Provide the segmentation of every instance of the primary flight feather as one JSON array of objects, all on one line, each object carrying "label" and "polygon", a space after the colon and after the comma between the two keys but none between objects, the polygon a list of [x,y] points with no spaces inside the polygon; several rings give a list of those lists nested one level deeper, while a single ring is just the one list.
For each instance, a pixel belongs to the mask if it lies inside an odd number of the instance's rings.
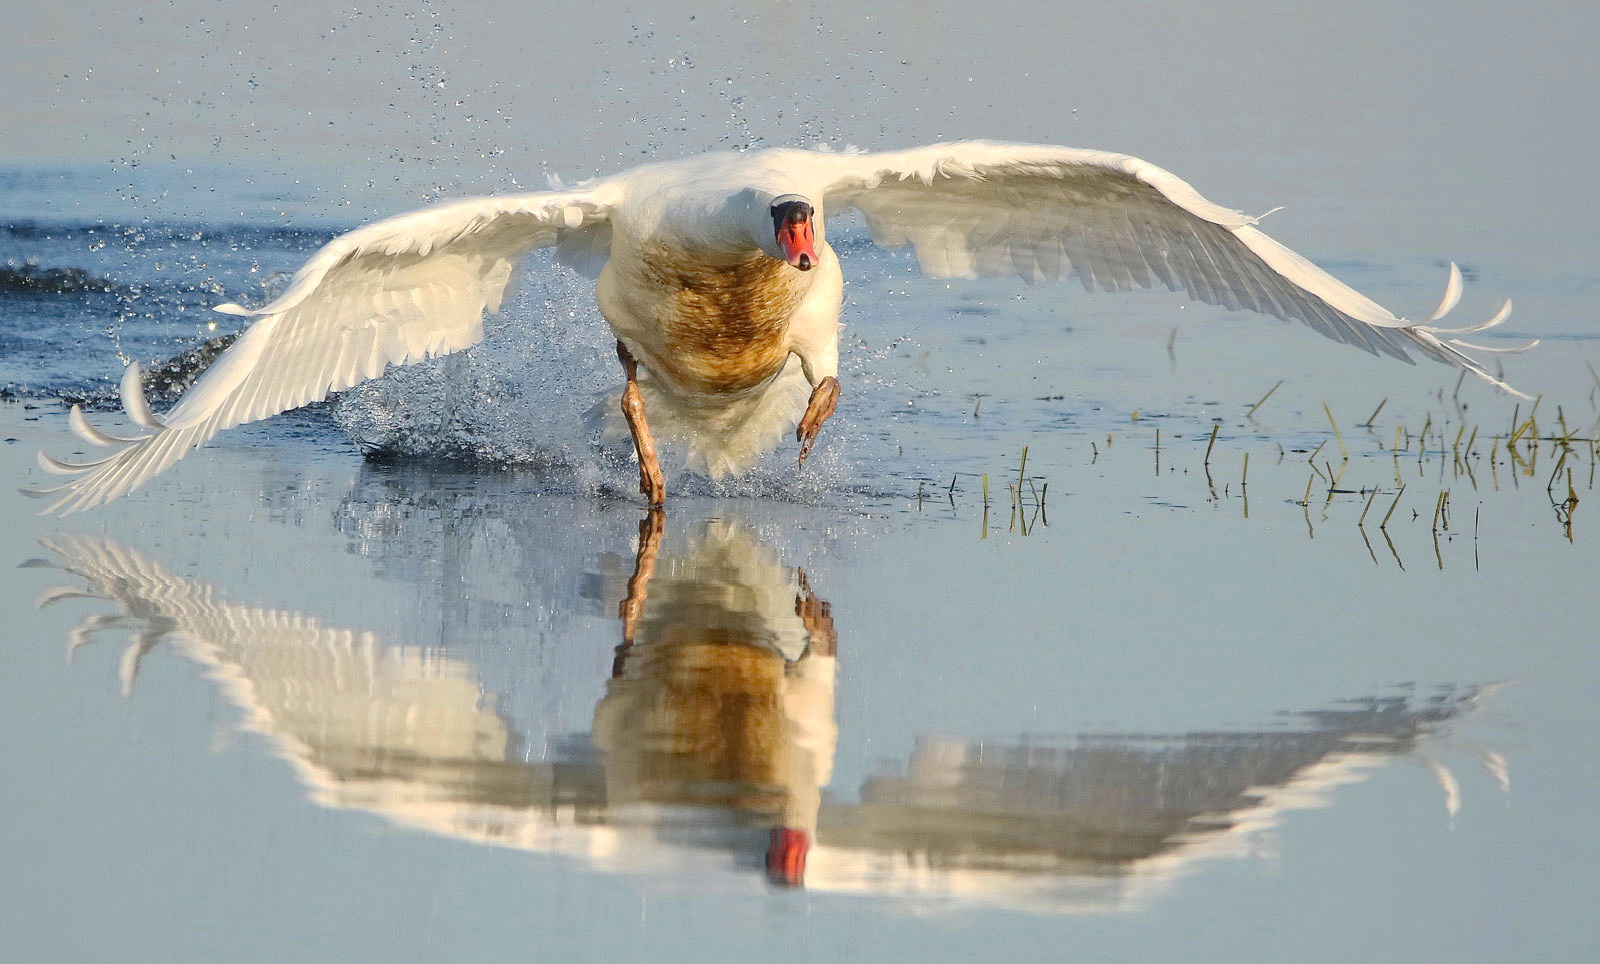
[{"label": "primary flight feather", "polygon": [[112,451],[100,460],[71,464],[40,453],[41,466],[70,480],[36,495],[55,498],[45,511],[74,512],[110,501],[134,489],[222,430],[325,398],[397,365],[460,350],[482,340],[484,313],[498,311],[516,265],[532,250],[553,247],[556,260],[596,278],[596,302],[614,333],[626,380],[620,403],[639,458],[641,491],[657,506],[666,495],[649,422],[667,422],[690,438],[690,464],[713,477],[744,471],[795,425],[802,463],[838,399],[838,333],[844,276],[825,235],[826,213],[845,207],[859,209],[876,244],[912,247],[923,273],[933,277],[1019,276],[1031,282],[1076,276],[1085,288],[1117,291],[1161,285],[1205,302],[1301,322],[1332,339],[1406,360],[1412,352],[1464,369],[1500,389],[1517,394],[1468,352],[1491,350],[1452,337],[1498,325],[1509,315],[1509,302],[1484,323],[1454,330],[1434,326],[1460,299],[1461,276],[1453,264],[1440,307],[1422,323],[1400,318],[1257,230],[1256,219],[1212,203],[1174,174],[1127,154],[973,140],[877,154],[780,149],[711,155],[646,165],[575,189],[451,202],[371,224],[333,239],[300,268],[283,294],[258,309],[225,304],[215,309],[255,320],[164,416],[153,413],[143,397],[138,367],[130,364],[121,385],[125,410],[148,433],[127,439],[95,430],[75,406],[68,421],[81,438]]}]

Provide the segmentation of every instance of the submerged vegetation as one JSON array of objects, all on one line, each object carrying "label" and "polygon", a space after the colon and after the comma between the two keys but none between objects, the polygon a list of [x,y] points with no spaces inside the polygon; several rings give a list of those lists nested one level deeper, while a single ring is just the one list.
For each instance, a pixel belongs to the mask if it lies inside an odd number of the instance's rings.
[{"label": "submerged vegetation", "polygon": [[[1424,411],[1420,419],[1379,422],[1391,399],[1380,399],[1364,421],[1343,425],[1327,401],[1317,401],[1328,421],[1326,434],[1278,438],[1262,430],[1254,415],[1285,383],[1279,379],[1230,426],[1222,417],[1211,418],[1209,431],[1180,434],[1159,425],[1146,435],[1149,408],[1133,414],[1130,435],[1153,464],[1155,481],[1198,476],[1202,488],[1115,487],[1100,499],[1133,493],[1141,504],[1177,509],[1238,504],[1241,520],[1251,520],[1250,475],[1252,450],[1269,467],[1255,477],[1258,508],[1265,488],[1273,505],[1296,506],[1308,540],[1328,526],[1353,525],[1371,562],[1407,567],[1398,541],[1422,530],[1436,566],[1444,569],[1449,544],[1470,537],[1474,567],[1479,566],[1482,521],[1496,503],[1520,497],[1545,499],[1560,538],[1574,544],[1576,511],[1594,489],[1600,458],[1600,415],[1586,428],[1576,427],[1565,406],[1555,404],[1553,416],[1543,398],[1514,406],[1508,420],[1481,418],[1455,392],[1437,391],[1444,412]],[[991,493],[990,472],[953,473],[946,485],[919,478],[914,498],[917,513],[935,506],[980,510],[980,539],[999,532],[1028,536],[1050,521],[1046,512],[1047,474],[1028,474],[1030,445],[1023,445],[1013,468],[994,471],[1004,482],[1005,500]],[[1053,474],[1084,463],[1105,479],[1125,471],[1110,460],[1117,436],[1079,433],[1058,440],[1034,439],[1034,455],[1050,453]],[[1130,512],[1129,505],[1106,502],[1098,508],[1108,512]],[[1599,373],[1587,407],[1596,410]],[[1281,517],[1258,514],[1255,520],[1265,525]],[[1149,480],[1148,470],[1127,476]]]}]

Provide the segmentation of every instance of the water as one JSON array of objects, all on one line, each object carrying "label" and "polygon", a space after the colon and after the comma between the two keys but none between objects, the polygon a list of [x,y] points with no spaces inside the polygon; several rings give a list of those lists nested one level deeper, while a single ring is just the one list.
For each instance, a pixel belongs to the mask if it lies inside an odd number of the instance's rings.
[{"label": "water", "polygon": [[[1507,334],[1546,343],[1505,363],[1511,383],[1540,396],[1537,445],[1504,443],[1530,410],[1438,367],[1374,359],[1289,325],[1187,305],[1173,295],[1086,295],[1076,287],[927,281],[844,226],[847,302],[842,405],[800,478],[789,448],[727,484],[677,474],[658,530],[633,494],[633,469],[582,429],[581,412],[617,375],[583,282],[541,264],[481,347],[342,400],[229,432],[129,498],[62,523],[1,495],[13,572],[0,588],[15,625],[0,714],[12,761],[0,951],[6,959],[1575,959],[1592,957],[1594,663],[1588,610],[1596,423],[1592,198],[1574,190],[1597,135],[1559,105],[1597,79],[1578,45],[1594,24],[1438,8],[1350,18],[1306,10],[1269,18],[1151,8],[1134,37],[1117,8],[971,20],[959,7],[884,17],[783,7],[749,19],[669,6],[562,22],[503,10],[477,20],[430,6],[218,20],[212,11],[105,8],[72,20],[22,12],[0,122],[0,475],[39,485],[32,450],[73,451],[58,397],[108,401],[123,357],[158,362],[230,329],[210,303],[265,300],[318,243],[363,220],[445,194],[541,187],[545,169],[574,174],[755,141],[893,144],[992,134],[1133,151],[1171,167],[1218,201],[1256,210],[1289,203],[1266,227],[1382,303],[1414,315],[1435,303],[1451,256],[1468,270],[1464,320],[1516,299]],[[812,841],[800,890],[768,882],[773,828],[805,831]],[[349,435],[405,423],[400,457],[365,461]],[[1458,51],[1495,48],[1495,72]]]}]

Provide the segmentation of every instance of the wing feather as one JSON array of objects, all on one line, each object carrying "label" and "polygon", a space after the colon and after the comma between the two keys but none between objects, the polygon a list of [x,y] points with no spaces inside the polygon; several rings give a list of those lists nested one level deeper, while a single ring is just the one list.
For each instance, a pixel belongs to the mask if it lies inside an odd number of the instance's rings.
[{"label": "wing feather", "polygon": [[1161,285],[1204,302],[1299,321],[1334,340],[1406,360],[1411,351],[1464,369],[1500,389],[1521,396],[1463,350],[1475,347],[1437,337],[1490,327],[1504,320],[1504,310],[1484,324],[1447,330],[1432,325],[1458,303],[1462,282],[1454,266],[1439,308],[1422,324],[1397,316],[1256,229],[1254,218],[1214,204],[1172,173],[1128,155],[1045,146],[974,141],[934,145],[903,152],[819,155],[817,165],[824,204],[860,209],[875,241],[884,246],[912,245],[923,272],[936,277],[1019,276],[1031,281],[1076,275],[1087,290],[1119,291]]},{"label": "wing feather", "polygon": [[66,514],[107,502],[131,491],[222,430],[318,400],[381,373],[388,364],[400,365],[464,349],[482,339],[484,313],[499,310],[516,263],[532,249],[564,243],[589,268],[609,254],[609,212],[619,190],[604,183],[584,190],[477,199],[438,206],[369,225],[333,239],[296,272],[284,293],[260,309],[221,304],[216,310],[256,319],[162,418],[151,412],[141,391],[139,367],[130,364],[122,380],[123,407],[134,422],[152,431],[132,439],[109,435],[91,427],[78,410],[68,417],[76,433],[90,443],[117,449],[110,457],[82,465],[44,458],[41,464],[74,480],[45,493],[58,496],[44,511]]}]

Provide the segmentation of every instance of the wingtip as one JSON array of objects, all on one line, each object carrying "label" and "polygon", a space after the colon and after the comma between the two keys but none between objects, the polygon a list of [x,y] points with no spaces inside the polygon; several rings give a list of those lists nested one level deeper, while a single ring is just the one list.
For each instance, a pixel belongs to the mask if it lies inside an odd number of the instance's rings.
[{"label": "wingtip", "polygon": [[153,413],[143,392],[142,371],[137,362],[130,362],[124,372],[120,382],[119,388],[124,410],[130,418],[142,427],[159,430],[165,428],[165,424]]},{"label": "wingtip", "polygon": [[91,444],[101,447],[125,446],[140,441],[148,436],[129,438],[114,436],[99,430],[89,423],[80,405],[75,404],[70,407],[68,415],[69,427],[78,437]]},{"label": "wingtip", "polygon": [[1464,285],[1462,276],[1458,265],[1452,260],[1449,264],[1448,280],[1445,292],[1438,306],[1426,320],[1431,323],[1443,317],[1457,306],[1463,293]]}]

